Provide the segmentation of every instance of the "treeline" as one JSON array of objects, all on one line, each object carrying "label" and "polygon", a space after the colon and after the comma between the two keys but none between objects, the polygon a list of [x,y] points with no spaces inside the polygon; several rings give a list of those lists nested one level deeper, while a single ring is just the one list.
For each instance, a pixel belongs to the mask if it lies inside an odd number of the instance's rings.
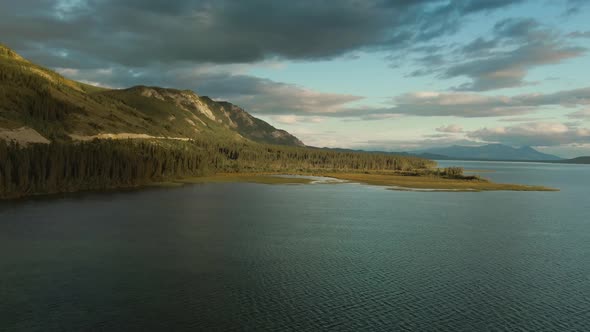
[{"label": "treeline", "polygon": [[110,140],[95,140],[90,142],[68,143],[36,144],[25,146],[0,141],[0,197],[17,197],[40,193],[52,193],[125,187],[131,187],[154,182],[218,172],[265,172],[275,171],[284,172],[325,170],[330,171],[350,171],[393,170],[408,171],[433,167],[436,163],[425,159],[384,154],[327,151],[307,148],[266,145],[249,142],[199,140],[186,142],[166,140],[152,141],[126,140],[122,141]]},{"label": "treeline", "polygon": [[135,186],[157,180],[179,176],[198,175],[204,163],[203,153],[197,150],[165,148],[157,144],[108,141],[74,144],[37,144],[21,147],[15,144],[0,143],[0,195],[5,197],[22,196],[38,193],[51,193]]}]

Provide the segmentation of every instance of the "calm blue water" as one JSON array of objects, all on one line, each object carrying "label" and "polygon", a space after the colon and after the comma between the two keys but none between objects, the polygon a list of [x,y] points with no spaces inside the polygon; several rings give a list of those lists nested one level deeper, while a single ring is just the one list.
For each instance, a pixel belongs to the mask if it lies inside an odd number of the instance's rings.
[{"label": "calm blue water", "polygon": [[119,193],[93,194],[0,203],[0,331],[14,331],[248,330],[253,331],[278,330],[388,331],[399,330],[484,331],[589,331],[590,323],[590,166],[452,161],[441,165],[459,165],[474,169],[496,170],[482,175],[501,182],[515,182],[559,187],[561,192],[486,192],[478,193],[402,192],[355,184],[280,185],[233,184],[212,184]]}]

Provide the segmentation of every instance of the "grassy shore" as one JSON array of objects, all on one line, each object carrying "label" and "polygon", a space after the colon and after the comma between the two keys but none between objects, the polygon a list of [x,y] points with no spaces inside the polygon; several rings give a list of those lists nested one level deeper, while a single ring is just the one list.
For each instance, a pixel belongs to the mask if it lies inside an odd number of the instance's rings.
[{"label": "grassy shore", "polygon": [[356,173],[324,172],[326,173],[297,173],[296,176],[276,176],[280,173],[225,173],[208,176],[183,179],[176,181],[156,184],[162,186],[172,186],[186,184],[209,183],[221,183],[242,182],[264,184],[306,184],[313,183],[313,179],[298,176],[320,176],[358,183],[388,187],[395,190],[425,190],[448,191],[467,191],[471,192],[484,191],[559,191],[557,189],[540,186],[495,183],[484,179],[452,179],[435,176],[424,175],[418,176],[410,176],[392,172]]},{"label": "grassy shore", "polygon": [[35,194],[2,197],[1,199],[17,199],[25,197],[34,197],[69,194],[77,192],[92,192],[137,190],[148,187],[170,188],[179,187],[189,184],[222,183],[250,183],[274,185],[298,185],[311,184],[317,180],[304,176],[318,176],[342,180],[333,182],[328,181],[324,183],[359,183],[385,187],[392,190],[409,191],[468,192],[493,191],[558,191],[560,190],[541,186],[533,186],[513,184],[504,184],[494,183],[484,179],[449,179],[427,175],[415,176],[403,175],[393,172],[356,173],[334,172],[293,172],[289,174],[273,172],[257,173],[251,172],[249,173],[220,173],[212,175],[197,177],[190,177],[158,182],[153,182],[141,185],[123,186],[91,190],[74,190],[59,192],[33,193]]},{"label": "grassy shore", "polygon": [[495,183],[484,179],[452,179],[426,175],[420,176],[412,176],[402,175],[391,172],[392,173],[324,173],[323,176],[367,184],[390,187],[401,190],[408,189],[432,189],[446,191],[524,191],[560,191],[557,189],[540,186]]}]

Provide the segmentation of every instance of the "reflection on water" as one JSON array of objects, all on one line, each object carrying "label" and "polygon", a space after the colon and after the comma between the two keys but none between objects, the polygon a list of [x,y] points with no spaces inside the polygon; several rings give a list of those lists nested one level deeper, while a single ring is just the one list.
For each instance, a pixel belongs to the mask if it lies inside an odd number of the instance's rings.
[{"label": "reflection on water", "polygon": [[294,186],[245,184],[210,184],[124,193],[90,194],[60,198],[1,203],[0,216],[0,330],[19,331],[154,330],[360,330],[387,331],[403,329],[416,330],[478,331],[489,330],[590,330],[590,282],[590,166],[451,161],[440,165],[459,165],[469,169],[494,169],[481,175],[499,182],[534,184],[560,188],[561,192],[505,192],[451,193],[406,192],[355,184]]}]

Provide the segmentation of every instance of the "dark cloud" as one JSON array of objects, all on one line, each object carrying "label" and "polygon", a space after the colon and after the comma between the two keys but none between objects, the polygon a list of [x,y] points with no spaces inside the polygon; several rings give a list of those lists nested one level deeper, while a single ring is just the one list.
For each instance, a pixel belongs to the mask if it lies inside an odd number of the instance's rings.
[{"label": "dark cloud", "polygon": [[452,66],[442,75],[446,78],[462,76],[470,77],[472,82],[461,85],[455,89],[459,90],[482,91],[522,86],[529,83],[524,81],[527,73],[531,68],[539,66],[558,63],[566,59],[580,56],[586,50],[579,47],[563,47],[558,44],[547,42],[536,42],[521,46],[514,50],[503,52],[499,52],[490,57],[471,61]]},{"label": "dark cloud", "polygon": [[527,39],[533,37],[539,33],[543,35],[546,33],[539,31],[541,24],[534,19],[530,18],[508,18],[500,21],[495,24],[493,29],[497,37],[502,38]]},{"label": "dark cloud", "polygon": [[467,78],[471,81],[455,87],[455,90],[472,91],[483,91],[521,86],[532,83],[525,81],[528,71],[535,67],[559,63],[567,59],[580,56],[587,52],[585,48],[569,44],[569,38],[543,25],[534,19],[526,18],[511,18],[499,21],[494,26],[490,37],[486,38],[480,37],[465,45],[454,47],[441,48],[437,53],[430,53],[426,56],[416,58],[417,62],[422,68],[412,72],[410,76],[416,76],[432,74],[445,79],[461,77]]},{"label": "dark cloud", "polygon": [[479,37],[466,45],[462,48],[462,52],[466,55],[473,56],[473,55],[477,56],[486,55],[497,46],[498,42],[497,40],[487,40],[481,37]]},{"label": "dark cloud", "polygon": [[463,4],[463,11],[468,13],[473,12],[485,11],[505,7],[519,1],[507,0],[476,0],[472,1],[469,1]]},{"label": "dark cloud", "polygon": [[528,71],[532,68],[539,66],[558,63],[566,59],[579,56],[585,52],[584,48],[571,46],[566,44],[564,38],[551,30],[543,27],[534,19],[506,19],[496,24],[494,28],[495,36],[492,40],[482,41],[478,44],[471,44],[472,50],[479,46],[479,51],[482,56],[476,59],[450,66],[442,75],[447,78],[462,76],[469,77],[472,81],[457,88],[460,90],[470,90],[481,91],[520,86],[527,84],[524,80]]},{"label": "dark cloud", "polygon": [[[472,81],[456,88],[462,90],[485,90],[522,85],[527,71],[534,66],[558,62],[582,53],[584,49],[566,46],[560,38],[534,20],[526,19],[500,21],[494,28],[492,38],[479,38],[467,45],[438,45],[435,38],[455,33],[470,15],[505,8],[521,0],[470,0],[448,1],[433,0],[405,1],[371,0],[316,1],[312,0],[292,1],[256,0],[242,1],[220,0],[184,0],[169,2],[154,0],[69,0],[48,1],[22,0],[0,3],[0,31],[7,31],[2,40],[35,62],[55,68],[74,68],[90,74],[93,69],[117,68],[114,75],[100,79],[80,76],[79,79],[115,86],[126,86],[134,84],[167,85],[179,88],[195,88],[208,94],[231,97],[256,95],[280,84],[239,75],[187,75],[183,72],[167,69],[172,67],[185,68],[207,64],[251,63],[271,59],[312,60],[348,55],[355,51],[385,50],[391,52],[394,59],[398,53],[424,54],[417,59],[420,68],[409,74],[414,77],[436,72],[440,78],[469,77]],[[449,61],[448,54],[440,53],[443,49],[454,49],[457,57]],[[256,107],[246,97],[236,100]],[[382,112],[367,117],[383,117]],[[270,106],[256,106],[262,111]]]},{"label": "dark cloud", "polygon": [[567,0],[566,7],[566,9],[564,13],[565,16],[569,16],[574,15],[580,12],[584,6],[588,5],[588,1],[586,0]]},{"label": "dark cloud", "polygon": [[575,31],[573,32],[572,32],[567,35],[568,37],[577,38],[590,38],[590,31]]},{"label": "dark cloud", "polygon": [[[53,65],[64,67],[73,61],[84,68],[101,62],[134,66],[156,63],[182,62],[245,63],[276,57],[292,59],[315,59],[339,56],[358,49],[397,49],[455,32],[467,15],[506,7],[520,0],[462,0],[449,2],[436,0],[402,1],[374,0],[360,1],[356,0],[328,1],[304,0],[296,1],[255,0],[243,1],[221,0],[182,0],[169,2],[153,0],[79,0],[43,1],[24,0],[0,3],[0,31],[6,31],[4,42],[36,60],[41,59]],[[68,56],[56,56],[50,61],[47,56],[35,58],[46,49],[55,49]]]}]

